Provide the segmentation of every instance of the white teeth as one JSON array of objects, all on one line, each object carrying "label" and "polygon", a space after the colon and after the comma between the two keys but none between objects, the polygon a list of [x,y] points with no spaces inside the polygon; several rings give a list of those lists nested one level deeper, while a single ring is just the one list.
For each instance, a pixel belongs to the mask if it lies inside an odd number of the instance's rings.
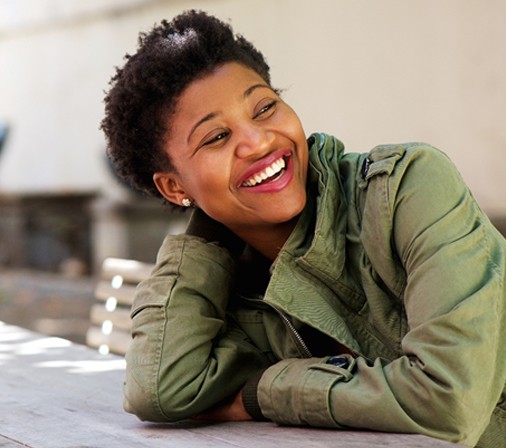
[{"label": "white teeth", "polygon": [[260,183],[266,179],[271,177],[279,173],[286,167],[285,161],[282,157],[276,161],[268,167],[262,171],[254,175],[245,181],[243,182],[243,186],[251,187],[256,185]]}]

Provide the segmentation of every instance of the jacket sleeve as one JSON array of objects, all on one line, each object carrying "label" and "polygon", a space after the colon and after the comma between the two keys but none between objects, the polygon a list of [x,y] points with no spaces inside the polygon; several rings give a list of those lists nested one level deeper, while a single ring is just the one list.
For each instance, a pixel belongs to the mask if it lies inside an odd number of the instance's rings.
[{"label": "jacket sleeve", "polygon": [[[443,154],[431,148],[423,147],[408,153],[397,163],[393,172],[377,176],[370,181],[368,188],[374,188],[375,208],[378,215],[375,232],[391,246],[392,255],[400,260],[405,272],[405,288],[401,294],[409,327],[401,342],[402,355],[390,362],[379,358],[371,362],[358,358],[352,375],[319,359],[305,360],[293,359],[285,360],[266,370],[259,383],[258,396],[263,415],[284,424],[308,424],[317,426],[362,428],[382,431],[417,433],[474,446],[485,429],[504,387],[506,375],[505,268],[505,242],[479,209],[454,167]],[[382,265],[390,263],[386,258]]]},{"label": "jacket sleeve", "polygon": [[238,391],[249,376],[266,365],[266,361],[261,352],[253,347],[232,319],[226,319],[227,306],[232,290],[235,262],[228,251],[218,245],[190,235],[168,236],[159,253],[157,265],[151,277],[139,285],[132,311],[132,342],[126,357],[127,363],[124,391],[124,406],[127,411],[136,414],[141,420],[162,421],[174,421],[190,417],[205,410]]}]

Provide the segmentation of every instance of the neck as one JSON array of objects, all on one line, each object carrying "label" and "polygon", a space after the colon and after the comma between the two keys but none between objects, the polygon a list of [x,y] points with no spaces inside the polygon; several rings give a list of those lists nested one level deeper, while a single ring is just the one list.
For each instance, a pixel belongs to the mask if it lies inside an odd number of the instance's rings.
[{"label": "neck", "polygon": [[298,220],[298,216],[285,223],[262,227],[258,227],[247,229],[243,229],[235,232],[240,238],[257,251],[270,260],[274,261],[283,246],[292,232]]}]

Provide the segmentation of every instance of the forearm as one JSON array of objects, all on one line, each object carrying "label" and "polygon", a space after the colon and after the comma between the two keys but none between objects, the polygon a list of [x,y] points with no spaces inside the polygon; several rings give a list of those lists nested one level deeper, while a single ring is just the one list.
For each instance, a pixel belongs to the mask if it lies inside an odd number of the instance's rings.
[{"label": "forearm", "polygon": [[160,262],[153,276],[140,286],[132,312],[133,318],[133,341],[127,356],[127,379],[125,387],[125,407],[143,419],[154,420],[176,420],[200,413],[239,390],[252,371],[265,362],[261,354],[255,351],[238,328],[226,324],[226,310],[231,292],[234,270],[234,261],[226,251],[215,244],[207,243],[197,238],[183,236],[173,238],[160,253]]},{"label": "forearm", "polygon": [[[405,271],[406,282],[390,282],[398,292],[391,290],[382,295],[384,284],[369,285],[369,305],[371,309],[388,309],[391,299],[406,315],[408,329],[401,335],[399,357],[390,360],[357,358],[357,370],[351,379],[344,381],[340,371],[323,371],[319,365],[321,360],[285,360],[266,370],[258,386],[259,403],[265,416],[281,423],[337,427],[341,425],[385,431],[419,433],[472,445],[484,430],[499,399],[506,375],[505,268],[505,243],[489,225],[459,177],[446,158],[436,151],[417,150],[397,168],[404,171],[403,175],[377,176],[369,180],[370,191],[364,214],[372,225],[362,231],[361,240],[366,252],[364,259],[377,278],[387,278],[394,269]],[[391,218],[392,227],[388,225],[385,215]]]},{"label": "forearm", "polygon": [[[258,398],[261,410],[265,417],[281,424],[337,428],[347,427],[390,432],[417,433],[474,446],[486,426],[504,383],[504,369],[497,372],[484,366],[497,365],[496,355],[489,353],[479,353],[478,343],[476,353],[451,353],[454,348],[447,346],[417,347],[419,335],[413,335],[413,340],[406,343],[406,350],[411,353],[389,362],[378,358],[373,364],[362,358],[357,358],[354,371],[350,373],[336,367],[324,365],[325,359],[286,359],[267,369],[262,376],[258,388]],[[451,359],[455,356],[469,356],[474,364],[470,370],[465,359]],[[490,346],[490,350],[498,350],[499,338],[491,338],[496,347]]]}]

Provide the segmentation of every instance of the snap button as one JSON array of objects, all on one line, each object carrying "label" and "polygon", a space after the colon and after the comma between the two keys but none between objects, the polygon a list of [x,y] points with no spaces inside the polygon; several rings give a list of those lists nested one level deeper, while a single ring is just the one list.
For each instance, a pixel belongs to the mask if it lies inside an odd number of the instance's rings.
[{"label": "snap button", "polygon": [[325,363],[330,364],[345,369],[349,367],[350,363],[349,359],[347,357],[343,356],[331,356]]},{"label": "snap button", "polygon": [[363,163],[361,169],[361,179],[365,181],[371,162],[372,161],[368,158],[366,158]]}]

